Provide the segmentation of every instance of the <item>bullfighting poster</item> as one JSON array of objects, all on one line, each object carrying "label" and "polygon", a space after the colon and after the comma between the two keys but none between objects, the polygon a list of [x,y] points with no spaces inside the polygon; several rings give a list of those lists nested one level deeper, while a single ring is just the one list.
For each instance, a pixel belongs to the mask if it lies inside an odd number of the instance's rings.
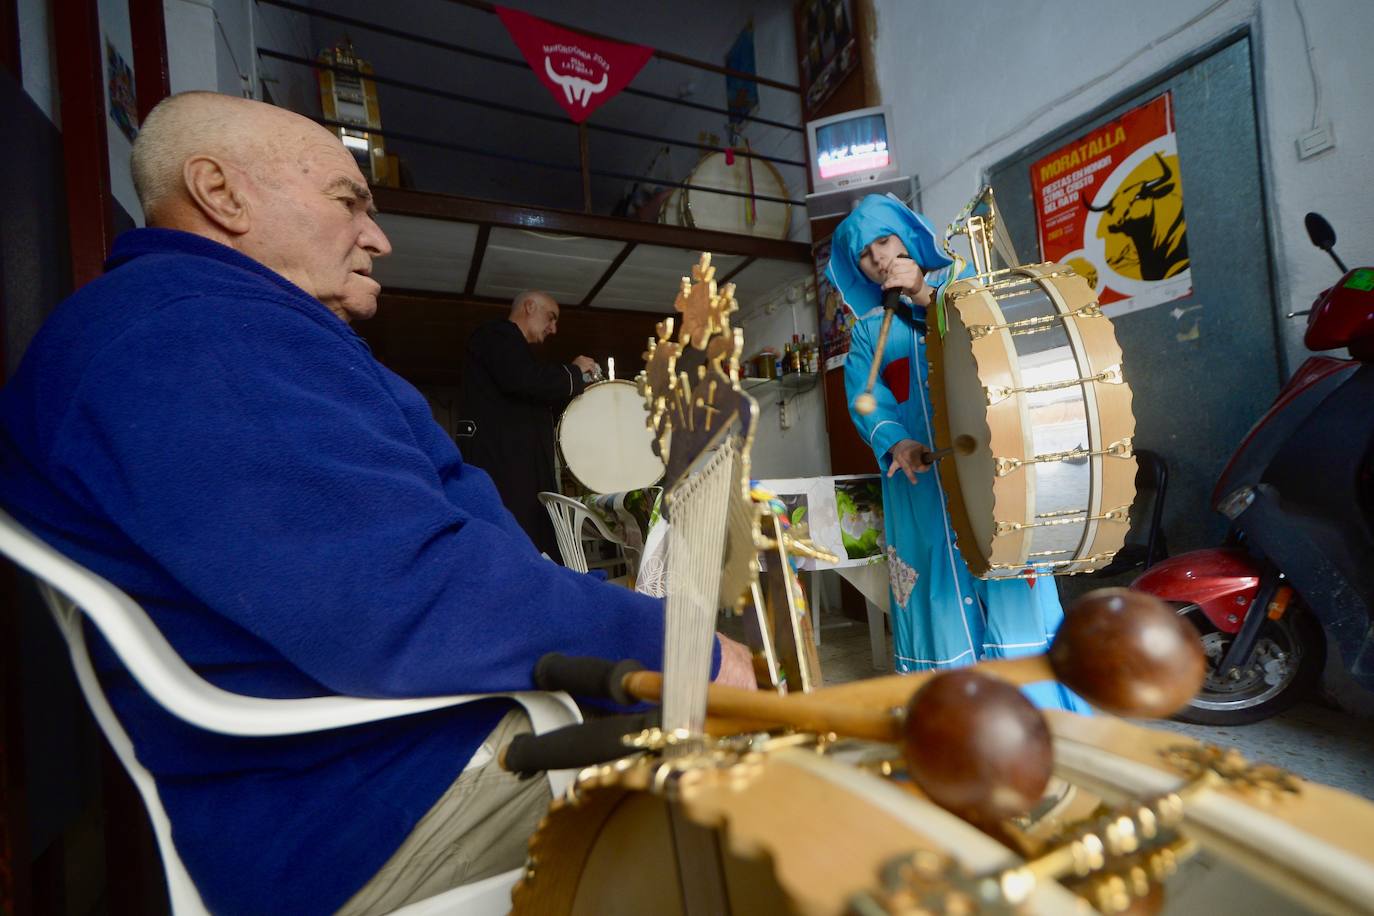
[{"label": "bullfighting poster", "polygon": [[1170,91],[1067,143],[1031,165],[1031,178],[1042,258],[1070,265],[1094,287],[1107,315],[1114,317],[1187,296],[1192,292],[1181,175]]}]

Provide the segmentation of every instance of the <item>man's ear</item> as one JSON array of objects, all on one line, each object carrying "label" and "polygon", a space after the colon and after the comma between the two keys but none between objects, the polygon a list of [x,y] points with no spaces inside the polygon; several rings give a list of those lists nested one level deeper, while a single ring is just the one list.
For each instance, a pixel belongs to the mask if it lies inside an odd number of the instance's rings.
[{"label": "man's ear", "polygon": [[183,167],[183,178],[189,198],[207,219],[231,235],[243,235],[249,230],[251,222],[246,201],[242,191],[242,177],[230,171],[215,157],[201,155],[188,159]]}]

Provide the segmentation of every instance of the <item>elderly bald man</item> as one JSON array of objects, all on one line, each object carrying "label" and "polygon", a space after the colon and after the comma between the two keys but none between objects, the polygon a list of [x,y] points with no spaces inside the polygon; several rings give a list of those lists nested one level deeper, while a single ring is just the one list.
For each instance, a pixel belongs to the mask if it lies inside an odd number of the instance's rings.
[{"label": "elderly bald man", "polygon": [[533,348],[557,333],[560,306],[549,293],[531,289],[516,294],[507,318],[487,322],[474,330],[466,346],[461,415],[472,423],[470,435],[459,440],[465,460],[487,471],[506,505],[539,550],[554,558],[561,557],[550,518],[537,497],[541,491],[558,491],[554,459],[556,418],[569,400],[584,391],[585,378],[598,370],[594,361],[582,354],[567,364],[539,362]]},{"label": "elderly bald man", "polygon": [[[548,650],[659,662],[663,636],[662,608],[652,600],[572,572],[542,558],[500,502],[487,474],[465,464],[417,391],[377,362],[348,323],[375,313],[379,288],[370,269],[391,250],[353,157],[330,132],[303,118],[257,102],[193,92],[166,99],[148,116],[133,150],[134,177],[149,225],[119,237],[104,274],[58,306],[0,396],[0,503],[59,550],[134,594],[179,654],[209,680],[227,689],[256,696],[408,696],[530,689],[532,663]],[[505,703],[493,702],[315,735],[251,740],[204,733],[169,715],[140,690],[97,637],[94,652],[112,705],[157,784],[179,851],[208,908],[217,913],[379,912],[518,865],[549,796],[544,780],[517,781],[481,760],[527,723]],[[724,679],[742,681],[747,650],[724,643]]]}]

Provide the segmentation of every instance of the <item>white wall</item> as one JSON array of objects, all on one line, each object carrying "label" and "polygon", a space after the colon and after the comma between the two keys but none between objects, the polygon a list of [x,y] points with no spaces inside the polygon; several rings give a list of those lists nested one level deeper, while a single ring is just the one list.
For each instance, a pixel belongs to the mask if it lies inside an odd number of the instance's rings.
[{"label": "white wall", "polygon": [[[1260,137],[1277,279],[1278,310],[1301,310],[1337,277],[1334,265],[1308,242],[1301,221],[1307,211],[1323,212],[1338,231],[1338,251],[1348,263],[1374,261],[1374,210],[1368,190],[1374,167],[1374,125],[1365,108],[1374,94],[1374,58],[1366,44],[1374,22],[1374,4],[1367,0],[1113,0],[1008,3],[1003,0],[965,0],[957,14],[933,15],[931,5],[900,0],[877,0],[877,70],[883,98],[896,112],[896,148],[906,170],[921,176],[924,211],[942,225],[976,192],[985,169],[1064,124],[1093,111],[1114,95],[1159,73],[1183,57],[1244,24],[1250,24],[1257,59],[1256,79]],[[1315,116],[1333,125],[1336,147],[1304,161],[1297,158],[1295,138],[1310,128]],[[1304,356],[1301,321],[1281,321],[1290,372]],[[1310,71],[1298,11],[1305,17],[1311,52]],[[1322,103],[1314,113],[1314,71]]]},{"label": "white wall", "polygon": [[[773,384],[750,390],[759,403],[760,413],[752,456],[752,476],[756,478],[785,478],[829,475],[830,467],[823,388],[818,377],[816,387],[808,391],[795,392]],[[747,307],[742,307],[735,323],[744,330],[746,358],[768,345],[781,352],[794,334],[815,335],[818,329],[817,308],[813,281],[806,279],[783,286]],[[779,399],[784,399],[788,427],[783,429]]]},{"label": "white wall", "polygon": [[308,68],[289,66],[276,61],[258,61],[254,45],[310,58],[315,56],[308,16],[245,0],[164,0],[171,91],[206,90],[232,95],[261,98],[264,82],[277,103],[307,114],[319,113],[318,93],[312,73]]},{"label": "white wall", "polygon": [[217,90],[214,8],[209,3],[198,0],[164,0],[164,22],[166,34],[170,93],[175,93],[194,90]]},{"label": "white wall", "polygon": [[51,33],[52,26],[47,0],[18,0],[17,11],[22,80],[25,91],[53,123],[60,123],[60,106]]}]

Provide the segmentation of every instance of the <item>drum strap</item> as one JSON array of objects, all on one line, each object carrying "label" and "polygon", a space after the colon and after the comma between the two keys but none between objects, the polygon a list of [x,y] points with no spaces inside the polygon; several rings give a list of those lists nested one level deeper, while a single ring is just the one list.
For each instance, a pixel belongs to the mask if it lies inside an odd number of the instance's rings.
[{"label": "drum strap", "polygon": [[945,336],[947,328],[945,294],[950,283],[957,279],[967,264],[960,255],[947,249],[953,260],[947,275],[949,279],[938,288],[934,304],[936,329],[941,339]]}]

